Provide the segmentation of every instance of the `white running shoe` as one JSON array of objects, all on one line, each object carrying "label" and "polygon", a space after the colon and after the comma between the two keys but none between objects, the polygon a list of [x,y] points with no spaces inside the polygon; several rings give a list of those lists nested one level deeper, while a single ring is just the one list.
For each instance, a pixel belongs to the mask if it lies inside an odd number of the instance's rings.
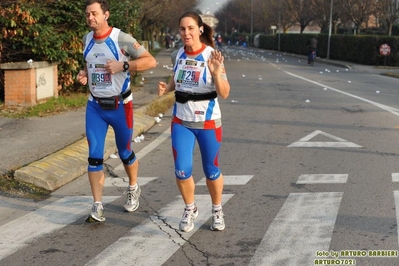
[{"label": "white running shoe", "polygon": [[213,211],[212,216],[212,222],[210,228],[211,230],[216,231],[221,231],[225,229],[224,216],[222,209],[221,209],[217,211]]},{"label": "white running shoe", "polygon": [[124,206],[125,210],[129,212],[132,212],[136,210],[139,206],[139,199],[141,191],[141,189],[139,184],[135,190],[129,190],[129,188],[123,193],[127,195],[126,202]]},{"label": "white running shoe", "polygon": [[184,211],[182,218],[179,225],[179,229],[184,232],[190,232],[194,227],[194,222],[195,218],[197,218],[199,212],[196,206],[196,204],[193,209],[189,209],[185,208]]},{"label": "white running shoe", "polygon": [[104,222],[105,220],[103,207],[101,203],[94,203],[92,207],[90,215],[87,220],[89,222]]}]

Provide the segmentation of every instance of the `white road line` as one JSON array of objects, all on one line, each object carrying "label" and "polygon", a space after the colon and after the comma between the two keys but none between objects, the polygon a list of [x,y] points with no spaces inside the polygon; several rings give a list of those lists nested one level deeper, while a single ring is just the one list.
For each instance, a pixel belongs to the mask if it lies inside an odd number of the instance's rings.
[{"label": "white road line", "polygon": [[[159,136],[149,144],[144,147],[143,149],[136,153],[136,156],[139,160],[149,153],[164,141],[168,138],[170,137],[171,133],[170,134],[171,129],[169,126],[168,129],[161,133],[160,136]],[[115,170],[119,170],[124,171],[124,167],[122,163],[116,167],[115,166]]]},{"label": "white road line", "polygon": [[329,138],[333,139],[340,142],[346,142],[346,140],[324,132],[319,130],[316,130],[310,134],[300,139],[299,141],[304,142],[309,141],[313,138],[319,135],[322,135]]},{"label": "white road line", "polygon": [[[129,178],[126,176],[122,177],[107,177],[105,178],[104,187],[126,187],[128,186]],[[152,181],[158,178],[156,177],[138,177],[138,179],[137,179],[140,186],[143,186]]]},{"label": "white road line", "polygon": [[[209,195],[196,195],[196,203],[199,211],[199,215],[195,220],[195,227],[191,232],[187,233],[180,232],[178,228],[184,206],[184,204],[180,196],[176,196],[177,199],[161,209],[158,216],[154,215],[147,219],[141,224],[135,227],[125,236],[115,242],[93,259],[86,264],[98,266],[105,265],[147,265],[151,266],[156,265],[161,265],[181,247],[211,216],[211,203]],[[231,194],[222,194],[225,203],[234,195]]]},{"label": "white road line", "polygon": [[[394,200],[395,204],[396,214],[397,224],[399,221],[399,191],[395,191],[393,192],[394,194]],[[399,227],[397,227],[397,234],[399,237]],[[398,243],[399,245],[399,241],[398,239]]]},{"label": "white road line", "polygon": [[323,193],[291,193],[270,226],[249,264],[250,266],[259,265],[279,265],[283,266],[300,265],[313,265],[315,257],[316,251],[321,250],[329,250],[329,248],[334,226],[343,194],[342,192],[327,192]]},{"label": "white road line", "polygon": [[[249,181],[253,176],[254,175],[224,175],[224,185],[244,185],[248,183]],[[206,178],[204,177],[195,184],[201,186],[207,185],[206,184]]]},{"label": "white road line", "polygon": [[[344,147],[361,148],[362,146],[356,144],[351,142],[345,141],[347,140],[332,135],[319,130],[316,130],[310,134],[300,139],[300,140],[289,145],[286,147],[328,147],[337,148]],[[316,136],[318,135],[322,135],[324,136],[336,140],[333,142],[310,142],[310,140]]]},{"label": "white road line", "polygon": [[287,74],[306,81],[322,87],[351,97],[357,99],[371,104],[379,108],[389,112],[397,116],[399,116],[399,109],[393,108],[376,102],[357,96],[328,86],[323,84],[303,77],[289,72],[287,71],[283,71]]},{"label": "white road line", "polygon": [[307,175],[303,174],[305,175],[300,175],[296,184],[324,184],[329,183],[327,184],[336,183],[346,183],[348,178],[348,174],[309,174]]},{"label": "white road line", "polygon": [[[22,248],[32,242],[36,238],[45,234],[48,234],[65,226],[75,221],[83,216],[89,213],[92,202],[92,196],[72,196],[70,197],[66,197],[52,203],[1,226],[0,227],[0,260]],[[120,197],[107,196],[103,198],[103,204],[105,204],[113,201]]]},{"label": "white road line", "polygon": [[392,173],[392,182],[399,182],[399,173]]},{"label": "white road line", "polygon": [[356,144],[349,142],[295,142],[291,144],[287,147],[305,147],[309,148],[314,147],[319,147],[338,148],[358,148],[363,147]]}]

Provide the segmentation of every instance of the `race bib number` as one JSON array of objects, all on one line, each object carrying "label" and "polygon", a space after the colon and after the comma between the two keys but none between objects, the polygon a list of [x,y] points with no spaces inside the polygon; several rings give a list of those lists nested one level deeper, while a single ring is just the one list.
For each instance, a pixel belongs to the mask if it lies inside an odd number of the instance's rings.
[{"label": "race bib number", "polygon": [[197,87],[199,83],[200,71],[196,70],[188,70],[180,69],[177,78],[177,82],[183,84],[185,84]]},{"label": "race bib number", "polygon": [[181,59],[180,61],[179,59],[179,68],[178,68],[176,81],[180,86],[188,88],[192,88],[199,87],[199,83],[202,71],[205,69],[205,63],[203,62],[198,61],[194,60],[188,60],[190,59],[185,60]]},{"label": "race bib number", "polygon": [[91,78],[92,86],[96,88],[97,89],[105,89],[109,87],[112,87],[112,75],[105,70],[103,66],[105,65],[96,65],[91,74]]}]

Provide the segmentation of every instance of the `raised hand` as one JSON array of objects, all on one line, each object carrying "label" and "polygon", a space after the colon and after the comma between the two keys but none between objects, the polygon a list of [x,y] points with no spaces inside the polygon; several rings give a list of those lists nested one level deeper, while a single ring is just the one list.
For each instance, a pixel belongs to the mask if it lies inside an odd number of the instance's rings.
[{"label": "raised hand", "polygon": [[215,50],[211,52],[211,56],[208,61],[208,66],[211,73],[213,77],[218,76],[222,73],[224,66],[223,67],[224,58],[221,52],[217,50]]}]

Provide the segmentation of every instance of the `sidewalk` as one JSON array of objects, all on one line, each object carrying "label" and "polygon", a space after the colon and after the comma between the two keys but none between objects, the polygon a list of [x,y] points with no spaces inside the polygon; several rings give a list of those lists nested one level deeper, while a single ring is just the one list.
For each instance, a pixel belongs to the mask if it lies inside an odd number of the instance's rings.
[{"label": "sidewalk", "polygon": [[[51,191],[56,189],[86,173],[87,169],[88,146],[85,136],[85,108],[78,109],[47,117],[37,117],[25,119],[0,118],[0,158],[0,175],[15,170],[14,176],[16,180],[31,183]],[[165,81],[172,71],[164,66],[171,66],[170,55],[172,51],[161,50],[156,56],[157,67],[140,74],[144,79],[144,85],[137,91],[133,92],[134,114],[134,138],[146,131],[156,124],[155,118],[145,114],[145,108],[155,100],[162,101],[174,96],[173,92],[161,97],[157,96],[157,85],[159,81]],[[116,152],[113,129],[109,129],[106,141],[104,158],[108,158],[111,154]]]}]

